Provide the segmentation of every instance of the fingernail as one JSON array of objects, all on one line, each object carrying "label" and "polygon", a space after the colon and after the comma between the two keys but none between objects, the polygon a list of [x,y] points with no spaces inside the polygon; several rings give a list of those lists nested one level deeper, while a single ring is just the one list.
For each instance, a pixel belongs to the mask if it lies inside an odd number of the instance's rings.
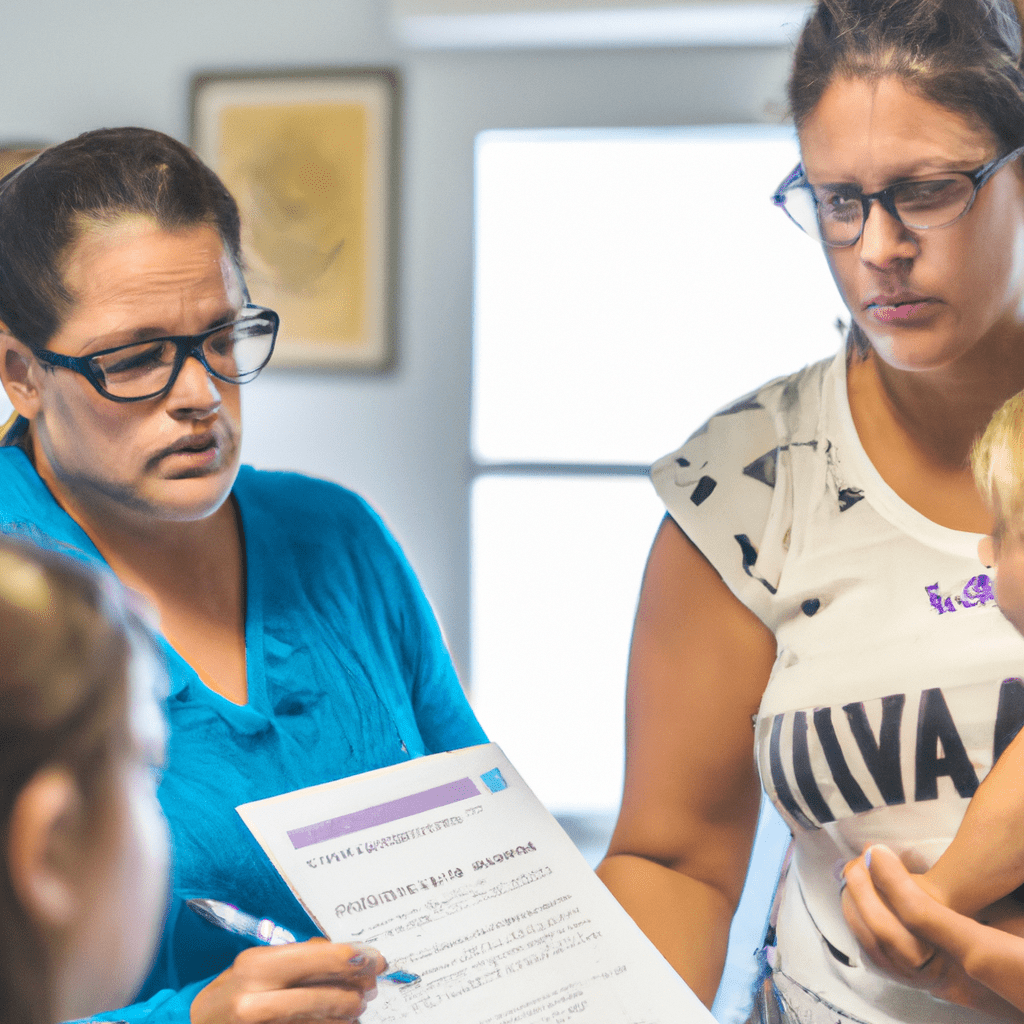
[{"label": "fingernail", "polygon": [[846,863],[847,863],[845,859],[839,859],[834,862],[832,869],[832,875],[835,880],[839,881],[844,876]]},{"label": "fingernail", "polygon": [[374,952],[373,947],[365,943],[354,941],[350,941],[348,944],[353,951],[353,954],[349,961],[350,965],[357,966],[365,964],[369,961],[370,954]]},{"label": "fingernail", "polygon": [[864,857],[865,867],[870,870],[872,854],[872,851],[878,849],[887,851],[890,853],[894,853],[889,847],[882,843],[874,843],[865,850]]},{"label": "fingernail", "polygon": [[408,985],[417,982],[421,980],[420,976],[411,972],[400,969],[388,973],[382,974],[381,977],[388,981],[401,985]]},{"label": "fingernail", "polygon": [[840,895],[847,886],[847,880],[845,876],[843,876],[840,881],[839,889]]}]

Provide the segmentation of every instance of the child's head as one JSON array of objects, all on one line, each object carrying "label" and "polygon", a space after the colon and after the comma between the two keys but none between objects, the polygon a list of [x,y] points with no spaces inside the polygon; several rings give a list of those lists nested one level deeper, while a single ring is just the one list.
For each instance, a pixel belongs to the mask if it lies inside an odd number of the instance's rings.
[{"label": "child's head", "polygon": [[1024,391],[1008,399],[996,412],[972,452],[971,463],[977,485],[993,514],[992,535],[983,539],[979,547],[979,555],[986,565],[997,565],[995,592],[998,603],[1004,614],[1017,629],[1024,634]]},{"label": "child's head", "polygon": [[166,894],[167,833],[155,794],[154,766],[163,758],[164,726],[153,687],[162,678],[152,640],[115,582],[55,554],[0,540],[0,834],[4,838],[0,871],[0,1020],[50,1024],[126,1004],[144,977],[160,927]]}]

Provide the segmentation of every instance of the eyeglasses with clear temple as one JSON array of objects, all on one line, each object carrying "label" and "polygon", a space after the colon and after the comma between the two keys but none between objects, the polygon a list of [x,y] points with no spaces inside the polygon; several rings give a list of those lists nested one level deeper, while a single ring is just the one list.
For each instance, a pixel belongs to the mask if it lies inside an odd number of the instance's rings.
[{"label": "eyeglasses with clear temple", "polygon": [[98,351],[82,357],[74,357],[45,350],[34,350],[35,357],[46,364],[71,370],[84,376],[101,395],[115,402],[131,402],[157,398],[171,390],[188,356],[194,356],[212,376],[227,383],[244,384],[254,379],[268,362],[273,352],[279,325],[279,314],[267,308],[247,303],[238,319],[193,335],[157,337]]},{"label": "eyeglasses with clear temple", "polygon": [[814,185],[808,181],[802,164],[798,164],[773,193],[772,201],[784,210],[793,222],[814,239],[830,247],[846,247],[854,244],[860,239],[873,202],[877,201],[886,212],[906,228],[916,231],[948,226],[964,216],[971,208],[979,189],[1000,169],[1024,155],[1023,146],[972,171],[948,171],[897,182],[877,192],[866,194],[856,185],[847,183]]}]

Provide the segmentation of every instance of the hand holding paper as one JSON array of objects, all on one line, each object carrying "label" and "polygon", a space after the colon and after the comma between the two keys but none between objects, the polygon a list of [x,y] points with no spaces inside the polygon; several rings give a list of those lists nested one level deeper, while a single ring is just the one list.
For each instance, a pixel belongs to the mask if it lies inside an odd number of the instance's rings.
[{"label": "hand holding paper", "polygon": [[382,989],[365,1024],[451,1024],[452,1020],[489,1024],[663,1024],[712,1021],[710,1015],[602,885],[557,823],[539,802],[495,744],[437,755],[239,807],[239,813],[319,927],[331,939],[365,941],[422,978],[417,984]]}]

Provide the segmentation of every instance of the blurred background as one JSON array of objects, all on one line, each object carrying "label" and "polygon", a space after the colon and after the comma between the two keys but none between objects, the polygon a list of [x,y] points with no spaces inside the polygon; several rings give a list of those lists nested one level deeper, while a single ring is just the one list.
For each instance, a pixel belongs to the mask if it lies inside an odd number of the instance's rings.
[{"label": "blurred background", "polygon": [[[805,3],[563,0],[44,0],[3,3],[4,56],[0,71],[0,146],[48,144],[97,126],[144,125],[189,141],[191,81],[203,73],[386,67],[399,77],[394,223],[394,360],[384,372],[270,368],[245,391],[244,460],[261,467],[294,469],[337,481],[364,494],[398,536],[429,595],[481,721],[594,864],[610,834],[621,783],[624,682],[630,630],[647,549],[663,513],[645,476],[649,462],[679,445],[713,411],[764,381],[835,352],[842,307],[817,247],[773,208],[768,197],[799,157],[786,117],[785,82],[790,50],[806,12]],[[715,1006],[720,1020],[736,1020],[785,835],[775,819],[764,814],[752,881],[734,932],[729,974]]]}]

